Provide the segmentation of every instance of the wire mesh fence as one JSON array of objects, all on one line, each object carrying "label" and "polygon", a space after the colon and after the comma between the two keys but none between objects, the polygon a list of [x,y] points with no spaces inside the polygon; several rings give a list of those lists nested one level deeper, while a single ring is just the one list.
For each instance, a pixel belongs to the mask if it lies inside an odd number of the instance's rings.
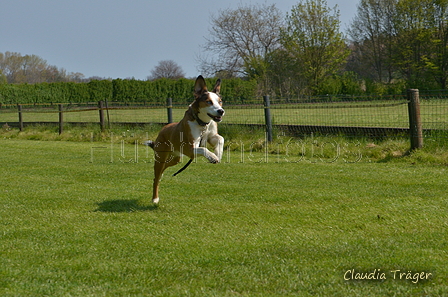
[{"label": "wire mesh fence", "polygon": [[[371,137],[395,135],[399,134],[408,135],[410,125],[409,120],[408,99],[406,95],[396,95],[392,96],[334,96],[307,97],[292,99],[270,99],[270,116],[273,125],[297,134],[317,133],[328,134],[342,134],[354,136],[362,135]],[[101,112],[107,126],[125,124],[131,124],[168,123],[167,104],[134,103],[130,104],[104,101],[101,106],[98,102],[74,104],[19,105],[20,111],[16,105],[0,105],[0,124],[18,125],[32,123],[98,123]],[[420,92],[420,113],[424,137],[433,139],[438,142],[446,143],[448,138],[448,92],[444,91]],[[223,104],[226,111],[223,124],[236,125],[257,125],[261,127],[266,126],[265,113],[265,107],[262,97],[255,101],[229,105]],[[173,122],[182,119],[188,103],[183,100],[170,105]]]},{"label": "wire mesh fence", "polygon": [[[325,126],[370,127],[400,127],[405,128],[408,126],[407,113],[407,102],[405,99],[389,101],[328,101],[312,102],[308,101],[274,100],[270,99],[270,106],[272,121],[273,125],[302,125]],[[264,124],[263,102],[257,104],[230,106],[226,106],[226,110],[230,111],[226,115],[226,120],[231,123],[246,124]]]},{"label": "wire mesh fence", "polygon": [[434,92],[429,92],[427,93],[420,94],[421,104],[421,116],[424,127],[424,129],[429,130],[448,130],[448,95],[446,94]]}]

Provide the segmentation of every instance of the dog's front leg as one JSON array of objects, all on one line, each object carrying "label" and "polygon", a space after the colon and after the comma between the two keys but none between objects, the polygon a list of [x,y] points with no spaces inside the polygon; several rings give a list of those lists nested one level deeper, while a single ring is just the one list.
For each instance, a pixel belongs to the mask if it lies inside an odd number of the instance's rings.
[{"label": "dog's front leg", "polygon": [[207,148],[201,147],[195,147],[193,149],[195,157],[199,155],[201,155],[208,159],[210,163],[218,163],[220,162],[220,158],[217,157],[214,153],[210,152]]},{"label": "dog's front leg", "polygon": [[223,152],[224,143],[224,139],[221,135],[217,134],[214,135],[208,139],[208,141],[214,148],[215,155],[218,157],[219,161],[220,162],[222,158]]}]

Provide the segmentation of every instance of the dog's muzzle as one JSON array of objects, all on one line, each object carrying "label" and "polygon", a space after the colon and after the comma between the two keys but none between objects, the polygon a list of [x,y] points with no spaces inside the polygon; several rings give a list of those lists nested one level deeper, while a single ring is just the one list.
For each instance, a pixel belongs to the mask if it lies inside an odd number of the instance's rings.
[{"label": "dog's muzzle", "polygon": [[216,112],[219,114],[217,115],[212,115],[209,113],[206,114],[212,119],[212,120],[216,122],[220,122],[222,121],[222,117],[225,113],[224,109],[218,109]]}]

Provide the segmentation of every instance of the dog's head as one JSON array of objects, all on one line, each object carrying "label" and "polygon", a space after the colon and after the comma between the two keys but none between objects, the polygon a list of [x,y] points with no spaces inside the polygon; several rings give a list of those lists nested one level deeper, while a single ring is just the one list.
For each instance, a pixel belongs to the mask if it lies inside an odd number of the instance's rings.
[{"label": "dog's head", "polygon": [[220,87],[221,81],[219,78],[211,92],[208,91],[205,80],[202,76],[198,76],[198,78],[196,79],[194,91],[195,100],[191,105],[201,120],[206,123],[210,122],[210,118],[211,119],[216,122],[220,122],[225,113],[224,109],[222,107],[222,102],[220,94]]}]

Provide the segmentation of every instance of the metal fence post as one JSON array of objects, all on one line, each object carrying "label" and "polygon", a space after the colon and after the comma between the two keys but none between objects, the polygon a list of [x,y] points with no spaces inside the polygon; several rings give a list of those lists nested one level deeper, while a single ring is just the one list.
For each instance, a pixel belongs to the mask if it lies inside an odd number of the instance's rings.
[{"label": "metal fence post", "polygon": [[104,103],[103,101],[99,101],[98,104],[99,115],[100,125],[101,131],[103,132],[105,131],[105,127],[104,112]]},{"label": "metal fence post", "polygon": [[173,122],[172,113],[172,98],[167,98],[166,102],[167,108],[167,117],[168,123],[172,123]]},{"label": "metal fence post", "polygon": [[272,142],[273,138],[272,133],[272,125],[270,111],[270,101],[269,96],[263,96],[264,102],[264,110],[265,118],[266,130],[267,140],[268,142]]},{"label": "metal fence post", "polygon": [[420,115],[420,111],[419,90],[417,89],[408,89],[408,100],[409,122],[410,139],[411,145],[411,150],[417,149],[423,147],[423,139],[422,124]]},{"label": "metal fence post", "polygon": [[22,110],[22,106],[21,104],[17,104],[18,108],[19,125],[19,127],[20,132],[24,131],[23,130],[23,121]]},{"label": "metal fence post", "polygon": [[59,110],[59,134],[60,136],[63,132],[63,104],[59,104],[58,108]]}]

